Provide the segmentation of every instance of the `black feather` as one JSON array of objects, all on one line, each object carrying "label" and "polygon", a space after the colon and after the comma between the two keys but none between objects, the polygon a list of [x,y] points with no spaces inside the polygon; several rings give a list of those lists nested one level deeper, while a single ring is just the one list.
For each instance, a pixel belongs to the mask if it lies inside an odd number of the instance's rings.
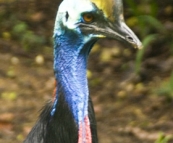
[{"label": "black feather", "polygon": [[[62,94],[59,95],[57,106],[56,109],[54,116],[51,116],[52,106],[53,106],[52,102],[49,102],[43,109],[41,113],[38,121],[29,134],[24,142],[25,143],[77,143],[78,141],[78,127],[74,120],[72,113]],[[95,117],[92,102],[89,98],[89,105],[88,107],[90,124],[91,124],[92,143],[98,143]]]}]

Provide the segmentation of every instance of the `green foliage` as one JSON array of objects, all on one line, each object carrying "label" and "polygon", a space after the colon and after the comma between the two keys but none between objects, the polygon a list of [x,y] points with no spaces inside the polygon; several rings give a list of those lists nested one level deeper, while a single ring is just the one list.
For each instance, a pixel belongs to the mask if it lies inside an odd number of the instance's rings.
[{"label": "green foliage", "polygon": [[145,38],[144,38],[142,42],[143,44],[143,49],[139,50],[136,55],[135,66],[135,72],[138,74],[140,71],[141,64],[144,53],[149,44],[151,44],[151,42],[152,42],[159,36],[156,34],[152,34],[150,35],[149,35]]},{"label": "green foliage", "polygon": [[21,37],[21,33],[22,34],[28,30],[28,27],[26,23],[24,22],[18,22],[18,24],[14,25],[13,29],[13,33],[17,36]]},{"label": "green foliage", "polygon": [[173,97],[173,70],[172,72],[170,82],[170,86],[172,94]]},{"label": "green foliage", "polygon": [[141,34],[142,39],[143,38],[148,36],[151,32],[151,31],[155,31],[154,33],[162,34],[165,30],[164,26],[163,25],[159,20],[154,17],[153,17],[150,15],[142,15],[138,17],[139,24],[141,28],[140,30]]},{"label": "green foliage", "polygon": [[140,30],[139,36],[141,37],[144,47],[143,49],[138,51],[136,59],[136,70],[137,74],[141,65],[143,55],[146,49],[151,43],[155,39],[159,37],[161,37],[165,40],[165,44],[168,44],[171,49],[171,50],[173,54],[173,45],[171,41],[172,40],[167,40],[165,39],[173,39],[173,34],[171,34],[171,32],[165,28],[163,24],[157,19],[157,15],[158,11],[159,8],[157,3],[151,0],[143,1],[141,1],[141,4],[136,3],[134,0],[129,0],[125,2],[129,5],[130,9],[131,7],[131,11],[134,16],[128,19],[127,22],[131,27],[136,27],[137,25],[139,32]]},{"label": "green foliage", "polygon": [[159,138],[154,142],[157,143],[167,143],[173,138],[170,136],[166,136],[162,133],[160,133]]},{"label": "green foliage", "polygon": [[5,9],[0,11],[0,25],[2,28],[0,29],[0,33],[3,33],[0,35],[4,40],[8,40],[19,41],[19,44],[20,42],[22,48],[27,51],[31,51],[39,49],[45,45],[47,39],[46,39],[44,34],[42,35],[37,33],[38,31],[39,30],[35,30],[31,29],[31,25],[30,27],[29,24],[30,23],[20,20],[17,13],[15,13],[11,15],[8,14],[8,10]]},{"label": "green foliage", "polygon": [[129,6],[131,9],[132,14],[136,16],[145,14],[149,14],[154,17],[156,17],[158,13],[158,9],[159,9],[157,4],[156,2],[151,0],[142,1],[139,3],[141,3],[140,5],[133,0],[127,0],[129,1],[125,1]]},{"label": "green foliage", "polygon": [[[137,18],[138,22],[138,26],[141,27],[140,31],[141,33],[141,29],[143,32],[147,29],[143,29],[144,28],[149,28],[149,29],[157,27],[162,28],[163,26],[159,21],[158,19],[157,21],[158,6],[156,2],[151,1],[151,0],[147,2],[148,1],[142,1],[141,4],[136,3],[134,0],[130,0],[126,1],[130,8],[131,8],[131,12],[134,16],[135,17]],[[147,23],[152,25],[148,25],[146,26]],[[142,35],[145,36],[147,35]],[[136,26],[135,24],[134,26]],[[148,34],[147,32],[146,34]]]},{"label": "green foliage", "polygon": [[14,26],[12,30],[12,33],[13,35],[16,39],[21,41],[21,45],[24,49],[28,51],[36,48],[43,47],[41,46],[45,43],[45,39],[44,36],[41,36],[34,33],[33,31],[29,30],[28,25],[24,22],[20,21],[18,22],[14,25]]},{"label": "green foliage", "polygon": [[[164,45],[170,48],[170,53],[172,53],[173,55],[173,45],[172,41],[173,37],[173,32],[167,28],[165,26],[161,21],[158,17],[157,19],[160,8],[157,2],[151,0],[141,1],[137,2],[133,0],[128,0],[126,2],[130,8],[130,12],[135,16],[129,18],[126,23],[140,32],[138,33],[139,37],[141,37],[143,45],[143,49],[137,51],[136,59],[135,64],[135,70],[136,74],[140,73],[141,66],[143,57],[146,50],[149,46],[150,45],[155,42],[158,42],[158,40],[162,40],[164,43]],[[160,85],[159,89],[155,90],[158,95],[163,95],[172,100],[173,98],[173,72],[169,80],[161,82]]]},{"label": "green foliage", "polygon": [[162,82],[160,86],[161,87],[157,89],[156,92],[158,95],[165,95],[163,96],[167,97],[168,100],[172,100],[173,98],[173,71],[170,77],[170,80]]}]

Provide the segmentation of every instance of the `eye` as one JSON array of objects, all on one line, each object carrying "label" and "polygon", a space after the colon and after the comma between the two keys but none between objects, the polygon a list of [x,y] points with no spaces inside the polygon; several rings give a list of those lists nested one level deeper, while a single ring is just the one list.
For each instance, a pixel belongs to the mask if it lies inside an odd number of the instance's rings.
[{"label": "eye", "polygon": [[92,13],[87,13],[83,14],[83,19],[85,23],[90,23],[94,21],[94,17]]}]

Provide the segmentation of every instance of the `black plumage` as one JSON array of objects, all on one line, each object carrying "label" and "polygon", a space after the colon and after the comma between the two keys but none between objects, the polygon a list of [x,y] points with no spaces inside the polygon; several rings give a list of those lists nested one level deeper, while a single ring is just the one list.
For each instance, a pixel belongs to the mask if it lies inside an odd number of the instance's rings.
[{"label": "black plumage", "polygon": [[[39,117],[39,119],[36,124],[28,135],[24,143],[77,143],[78,141],[78,126],[75,122],[73,116],[67,103],[65,102],[63,94],[59,94],[59,98],[55,113],[53,117],[52,117],[50,113],[52,109],[53,105],[53,103],[52,101],[47,103],[45,107],[44,106]],[[90,122],[91,126],[90,126],[92,134],[92,143],[98,143],[97,132],[95,116],[91,99],[89,97],[89,104],[88,109]]]}]

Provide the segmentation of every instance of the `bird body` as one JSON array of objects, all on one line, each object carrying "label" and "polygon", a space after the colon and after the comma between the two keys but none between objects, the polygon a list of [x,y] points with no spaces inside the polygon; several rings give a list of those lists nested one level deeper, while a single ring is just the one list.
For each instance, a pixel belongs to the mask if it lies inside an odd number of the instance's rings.
[{"label": "bird body", "polygon": [[96,41],[101,38],[111,38],[125,41],[134,46],[139,48],[142,46],[139,40],[129,28],[125,24],[123,19],[122,6],[121,0],[109,0],[106,2],[103,0],[64,0],[61,4],[59,8],[55,22],[54,35],[54,68],[56,83],[55,98],[53,102],[47,104],[43,109],[39,119],[29,134],[24,143],[98,143],[95,118],[92,103],[89,96],[88,83],[86,75],[87,62],[90,51]]}]

